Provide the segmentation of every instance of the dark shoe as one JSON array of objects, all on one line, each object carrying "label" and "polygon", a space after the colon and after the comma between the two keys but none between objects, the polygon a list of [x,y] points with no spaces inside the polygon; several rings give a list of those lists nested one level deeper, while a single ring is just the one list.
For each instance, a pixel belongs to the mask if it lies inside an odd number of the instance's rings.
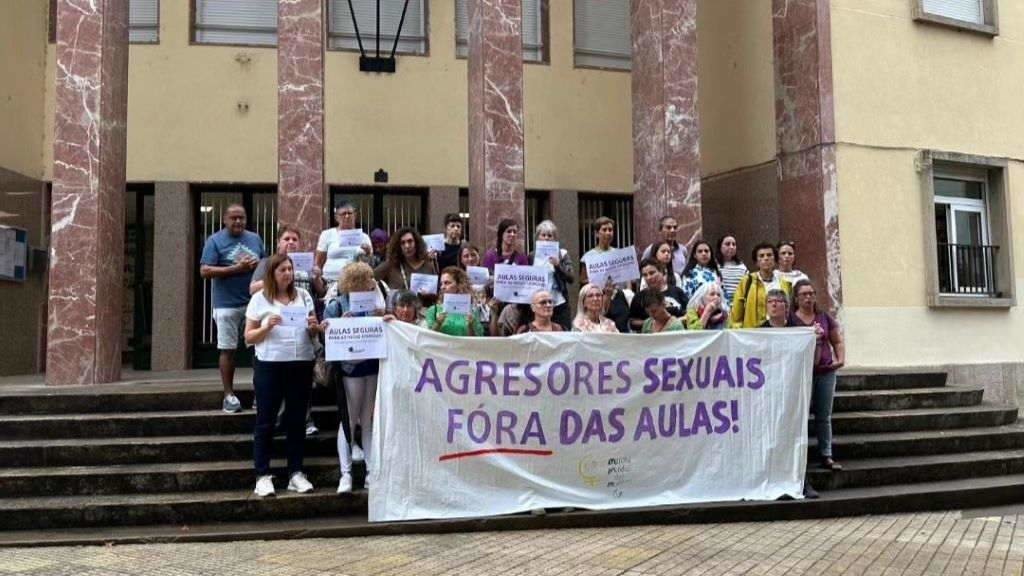
[{"label": "dark shoe", "polygon": [[824,457],[821,464],[823,468],[834,472],[836,471],[840,471],[844,468],[830,457]]},{"label": "dark shoe", "polygon": [[819,498],[818,492],[813,488],[809,482],[805,481],[803,490],[803,494],[806,499],[815,499]]}]

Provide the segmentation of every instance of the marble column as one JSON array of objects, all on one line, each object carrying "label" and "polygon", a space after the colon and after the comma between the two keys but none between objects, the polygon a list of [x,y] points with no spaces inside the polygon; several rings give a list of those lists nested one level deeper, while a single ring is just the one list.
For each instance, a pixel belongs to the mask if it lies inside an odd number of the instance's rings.
[{"label": "marble column", "polygon": [[324,226],[324,106],[323,89],[324,67],[324,14],[321,0],[278,0],[278,185],[277,200],[279,225],[287,225],[300,229],[303,249],[312,251]]},{"label": "marble column", "polygon": [[833,310],[839,310],[842,302],[834,114],[829,0],[773,0],[773,21],[777,146],[779,169],[780,239],[796,241],[797,266],[814,281],[819,292],[819,301]]},{"label": "marble column", "polygon": [[689,244],[702,234],[700,160],[698,105],[697,18],[697,0],[631,0],[632,51],[632,95],[634,162],[634,225],[636,246],[641,249],[660,237],[658,233],[658,220],[667,214],[675,217],[679,224],[678,242]]},{"label": "marble column", "polygon": [[128,80],[128,0],[57,0],[56,5],[56,57],[54,153],[50,256],[46,383],[53,385],[93,384],[119,380],[121,364],[121,318],[123,266],[126,123]]},{"label": "marble column", "polygon": [[494,246],[497,225],[502,218],[513,218],[523,228],[525,192],[524,178],[523,83],[521,10],[521,0],[468,0],[470,8],[468,74],[469,197],[472,242],[485,250]]}]

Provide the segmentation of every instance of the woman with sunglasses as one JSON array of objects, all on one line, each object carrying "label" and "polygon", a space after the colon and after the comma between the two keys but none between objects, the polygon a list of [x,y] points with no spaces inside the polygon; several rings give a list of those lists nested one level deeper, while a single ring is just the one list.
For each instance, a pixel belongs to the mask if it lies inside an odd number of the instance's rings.
[{"label": "woman with sunglasses", "polygon": [[541,290],[533,294],[531,306],[532,320],[520,326],[517,331],[518,334],[529,332],[562,332],[563,328],[558,323],[553,321],[554,301],[552,294],[546,290]]}]

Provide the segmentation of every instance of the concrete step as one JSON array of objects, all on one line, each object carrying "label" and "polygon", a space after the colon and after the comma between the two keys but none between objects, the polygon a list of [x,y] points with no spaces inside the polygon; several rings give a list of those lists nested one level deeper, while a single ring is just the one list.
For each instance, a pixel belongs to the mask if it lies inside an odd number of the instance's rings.
[{"label": "concrete step", "polygon": [[171,493],[165,494],[138,494],[13,498],[0,498],[0,530],[24,530],[98,526],[167,524],[184,525],[219,522],[228,520],[256,522],[283,519],[349,515],[356,514],[364,518],[366,514],[366,490],[360,490],[349,494],[339,495],[335,493],[336,486],[322,486],[312,493],[300,495],[288,492],[284,481],[277,481],[277,496],[265,498],[255,496],[251,489],[243,490]]},{"label": "concrete step", "polygon": [[[251,490],[254,485],[253,462],[249,460],[209,462],[190,462],[162,464],[138,464],[99,466],[0,468],[0,494],[3,498],[22,497],[135,494],[239,490]],[[324,456],[304,459],[304,471],[315,486],[336,487],[340,475],[337,457]],[[286,485],[286,465],[284,460],[273,460],[272,469],[279,479],[279,485]],[[359,462],[352,467],[355,486],[361,486],[365,475],[365,466]]]},{"label": "concrete step", "polygon": [[[875,411],[857,411],[833,413],[832,424],[834,434],[853,434],[946,429],[999,426],[1015,423],[1019,410],[1013,406],[983,403],[974,406]],[[815,426],[813,416],[809,422],[809,432],[814,435]]]},{"label": "concrete step", "polygon": [[918,456],[893,457],[842,461],[843,470],[834,472],[822,469],[817,462],[809,461],[807,474],[812,486],[819,490],[871,487],[932,481],[937,478],[948,480],[1018,474],[1024,474],[1024,449]]},{"label": "concrete step", "polygon": [[[165,411],[75,414],[37,414],[0,417],[0,438],[11,440],[24,439],[95,438],[122,438],[158,436],[234,434],[252,433],[257,413],[251,410],[229,415],[219,410],[188,410],[183,411]],[[324,430],[336,429],[338,425],[337,408],[332,406],[314,406],[313,411],[314,422]]]},{"label": "concrete step", "polygon": [[929,408],[941,408],[977,405],[982,402],[984,388],[952,387],[943,387],[939,388],[923,388],[899,390],[874,390],[847,392],[836,392],[832,411],[839,412],[881,410],[899,410]]},{"label": "concrete step", "polygon": [[[598,511],[578,510],[571,512],[554,511],[543,516],[522,514],[472,519],[369,523],[365,516],[365,493],[358,492],[348,498],[320,492],[308,495],[285,494],[269,499],[242,498],[236,493],[203,493],[199,499],[194,495],[167,495],[159,497],[107,498],[73,500],[68,503],[78,512],[65,515],[96,521],[108,518],[118,507],[138,503],[152,510],[165,506],[162,516],[174,519],[157,526],[122,525],[105,527],[101,522],[90,522],[85,529],[72,523],[51,527],[45,518],[53,499],[35,499],[9,509],[37,512],[36,521],[20,528],[7,520],[7,509],[0,509],[0,547],[132,544],[164,542],[201,542],[310,538],[358,537],[375,535],[424,534],[541,529],[581,528],[788,520],[1015,505],[1024,503],[1024,474],[965,480],[951,480],[824,492],[818,500],[708,503]],[[209,517],[225,498],[238,510],[248,514],[243,521],[194,521],[191,512],[199,511],[198,517]],[[319,512],[317,506],[343,508],[339,511],[298,519],[287,515],[273,516],[306,505]],[[19,512],[17,520],[32,519]]]},{"label": "concrete step", "polygon": [[[79,439],[0,441],[0,468],[9,467],[82,466],[148,464],[203,461],[229,461],[246,460],[252,458],[252,433],[227,435]],[[305,457],[336,456],[336,430],[328,430],[306,440]],[[278,437],[274,441],[273,449],[275,455],[284,453],[284,438]]]},{"label": "concrete step", "polygon": [[936,388],[945,386],[947,381],[947,374],[943,372],[922,372],[918,373],[859,374],[839,374],[837,380],[837,391],[844,391],[887,390],[924,388]]},{"label": "concrete step", "polygon": [[[202,411],[219,410],[224,396],[219,384],[178,382],[135,385],[113,384],[85,387],[49,389],[45,387],[29,390],[6,391],[0,388],[0,415],[58,414],[123,413],[159,411]],[[335,391],[331,388],[313,387],[314,405],[335,405]],[[246,411],[252,410],[253,396],[251,383],[236,383],[235,391]]]},{"label": "concrete step", "polygon": [[[991,427],[944,430],[930,430],[865,434],[854,434],[834,435],[833,440],[833,452],[838,460],[844,461],[855,459],[916,456],[1002,450],[1014,450],[1024,448],[1024,424],[1019,422],[1011,425]],[[817,454],[816,439],[810,438],[808,448],[810,454]]]}]

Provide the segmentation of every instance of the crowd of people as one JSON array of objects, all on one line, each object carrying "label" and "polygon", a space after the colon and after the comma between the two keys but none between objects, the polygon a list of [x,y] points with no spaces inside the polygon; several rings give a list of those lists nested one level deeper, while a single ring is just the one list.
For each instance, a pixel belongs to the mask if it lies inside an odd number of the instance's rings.
[{"label": "crowd of people", "polygon": [[[235,358],[240,334],[255,353],[253,382],[258,416],[254,432],[255,493],[263,497],[274,493],[273,477],[269,472],[271,441],[276,427],[285,429],[290,491],[307,492],[314,489],[302,471],[304,436],[319,433],[309,411],[313,377],[335,381],[340,422],[337,439],[340,474],[339,494],[353,490],[352,462],[366,462],[368,489],[373,465],[369,456],[379,363],[375,360],[324,363],[321,336],[331,318],[380,315],[386,321],[409,322],[450,336],[503,337],[529,332],[655,333],[689,330],[717,330],[743,328],[813,327],[816,337],[811,401],[821,467],[840,470],[831,452],[831,413],[837,370],[844,365],[845,350],[838,321],[817,306],[817,293],[810,277],[795,268],[796,243],[758,244],[751,250],[752,269],[742,260],[735,235],[726,235],[713,244],[699,239],[687,246],[677,241],[678,221],[670,215],[659,219],[660,240],[643,249],[639,264],[639,283],[589,282],[587,262],[613,249],[616,221],[602,216],[592,224],[596,244],[577,261],[565,248],[546,258],[524,251],[519,224],[510,218],[499,222],[494,246],[485,248],[465,242],[461,216],[451,213],[444,218],[443,244],[430,249],[418,229],[404,226],[391,234],[376,228],[369,235],[357,228],[358,212],[353,203],[341,202],[334,210],[335,225],[320,233],[311,267],[300,270],[289,256],[300,250],[301,232],[288,226],[280,228],[274,255],[265,254],[261,238],[246,229],[245,208],[233,204],[224,213],[224,228],[208,238],[201,255],[201,276],[212,280],[213,317],[216,323],[220,373],[224,390],[223,411],[233,413],[243,409],[233,389]],[[540,267],[547,271],[547,285],[533,294],[530,305],[497,300],[492,281],[481,282],[480,267],[492,274],[497,264]],[[559,230],[547,219],[533,230],[537,241],[558,242]],[[457,294],[470,295],[470,313],[449,312],[444,299]],[[305,325],[283,325],[284,310],[305,309]],[[374,307],[353,306],[353,295],[373,292]],[[570,294],[579,285],[576,311],[570,309]]]}]

